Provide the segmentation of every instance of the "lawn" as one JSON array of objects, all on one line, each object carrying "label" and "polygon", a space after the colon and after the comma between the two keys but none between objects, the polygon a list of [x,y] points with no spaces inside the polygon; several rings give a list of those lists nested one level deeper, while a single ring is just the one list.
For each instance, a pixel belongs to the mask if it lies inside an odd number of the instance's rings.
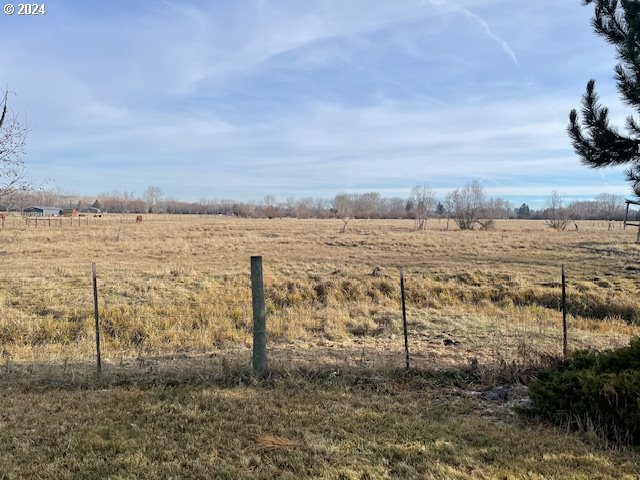
[{"label": "lawn", "polygon": [[142,389],[134,387],[81,390],[4,390],[0,396],[0,479],[46,478],[111,479],[140,478],[342,478],[440,478],[444,479],[535,478],[631,479],[640,476],[640,453],[636,451],[606,449],[596,440],[569,434],[552,427],[529,425],[454,389],[392,387],[379,391],[381,386],[298,382],[266,386],[254,385],[228,388],[200,386],[154,387]]}]

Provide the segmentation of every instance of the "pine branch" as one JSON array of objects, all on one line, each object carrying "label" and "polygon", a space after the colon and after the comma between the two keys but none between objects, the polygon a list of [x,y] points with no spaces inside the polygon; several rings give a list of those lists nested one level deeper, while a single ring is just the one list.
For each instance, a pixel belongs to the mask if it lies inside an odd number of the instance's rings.
[{"label": "pine branch", "polygon": [[[567,129],[575,150],[585,165],[595,168],[633,163],[640,163],[640,135],[626,136],[621,134],[614,128],[610,126],[608,109],[599,104],[599,98],[595,90],[595,82],[591,80],[583,97],[582,112],[584,131],[580,124],[578,114],[574,109],[570,114],[570,125]],[[637,126],[631,117],[633,126]]]},{"label": "pine branch", "polygon": [[[583,164],[593,168],[621,165],[628,165],[627,178],[640,193],[640,124],[633,116],[627,117],[626,124],[627,135],[621,133],[610,124],[609,109],[599,103],[599,98],[595,90],[595,83],[592,79],[588,84],[582,99],[581,115],[574,109],[570,114],[568,130],[574,149],[579,156]],[[583,0],[583,5],[595,5],[595,10],[592,25],[596,33],[615,46],[620,63],[615,68],[615,78],[619,92],[625,104],[640,110],[640,0]]]},{"label": "pine branch", "polygon": [[627,25],[624,17],[618,13],[618,0],[583,0],[583,5],[588,5],[596,2],[595,16],[592,20],[592,25],[595,31],[606,39],[606,40],[614,45],[619,45],[626,40],[628,34],[627,29]]},{"label": "pine branch", "polygon": [[629,116],[626,120],[626,126],[628,131],[633,135],[639,138],[640,138],[640,126],[633,116]]}]

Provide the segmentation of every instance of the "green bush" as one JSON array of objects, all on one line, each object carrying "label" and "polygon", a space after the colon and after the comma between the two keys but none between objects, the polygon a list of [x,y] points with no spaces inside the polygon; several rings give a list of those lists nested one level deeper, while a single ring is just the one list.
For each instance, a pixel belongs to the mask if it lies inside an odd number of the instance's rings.
[{"label": "green bush", "polygon": [[526,412],[577,429],[589,429],[613,441],[627,443],[640,444],[640,338],[634,338],[628,347],[598,353],[587,351],[581,351],[574,353],[570,361],[561,364],[542,374],[538,379],[531,382],[529,389],[531,406]]}]

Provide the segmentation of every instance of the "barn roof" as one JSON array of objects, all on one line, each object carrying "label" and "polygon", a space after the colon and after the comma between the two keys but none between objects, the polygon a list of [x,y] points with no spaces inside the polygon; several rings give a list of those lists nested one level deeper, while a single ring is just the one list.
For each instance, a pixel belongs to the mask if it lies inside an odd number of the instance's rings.
[{"label": "barn roof", "polygon": [[58,207],[42,206],[31,206],[33,207],[28,207],[23,210],[25,211],[61,211],[62,209]]}]

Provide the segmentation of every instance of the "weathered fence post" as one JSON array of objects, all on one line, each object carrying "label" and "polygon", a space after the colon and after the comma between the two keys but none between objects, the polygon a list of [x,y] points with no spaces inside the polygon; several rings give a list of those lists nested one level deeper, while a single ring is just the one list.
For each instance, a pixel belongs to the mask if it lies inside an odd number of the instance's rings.
[{"label": "weathered fence post", "polygon": [[95,332],[97,360],[97,371],[99,377],[101,373],[101,363],[100,340],[99,318],[98,301],[97,279],[96,270],[96,264],[97,263],[93,262],[92,267],[93,291],[94,308],[95,324]]},{"label": "weathered fence post", "polygon": [[252,359],[253,369],[259,376],[264,377],[267,372],[266,330],[266,315],[263,276],[262,256],[251,256],[251,278],[252,296],[253,318],[253,357]]},{"label": "weathered fence post", "polygon": [[400,270],[400,279],[401,295],[402,311],[403,323],[404,341],[405,355],[406,369],[409,370],[410,368],[410,359],[408,341],[408,330],[406,312],[405,290],[404,273],[402,267]]},{"label": "weathered fence post", "polygon": [[562,282],[562,306],[563,320],[562,324],[563,334],[563,356],[566,360],[567,354],[568,339],[567,336],[567,315],[566,292],[566,280],[564,263],[561,268]]}]

